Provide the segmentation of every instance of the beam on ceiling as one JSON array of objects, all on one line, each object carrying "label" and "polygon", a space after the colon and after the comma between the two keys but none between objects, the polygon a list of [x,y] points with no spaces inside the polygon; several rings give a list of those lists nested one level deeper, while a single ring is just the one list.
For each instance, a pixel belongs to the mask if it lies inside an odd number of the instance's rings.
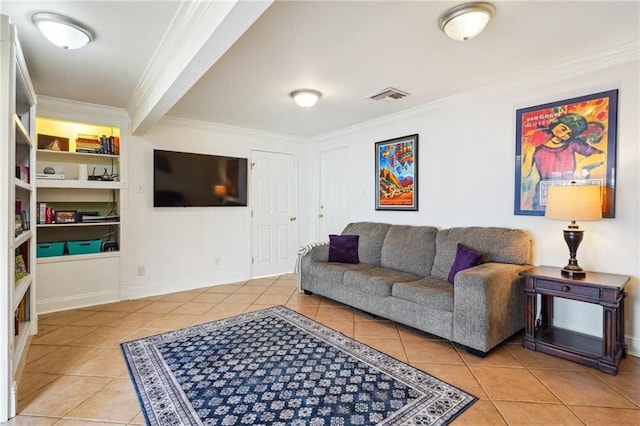
[{"label": "beam on ceiling", "polygon": [[182,2],[172,22],[130,99],[127,108],[131,121],[131,132],[136,135],[142,135],[180,100],[185,94],[225,53],[275,0],[246,0],[224,1],[197,0]]}]

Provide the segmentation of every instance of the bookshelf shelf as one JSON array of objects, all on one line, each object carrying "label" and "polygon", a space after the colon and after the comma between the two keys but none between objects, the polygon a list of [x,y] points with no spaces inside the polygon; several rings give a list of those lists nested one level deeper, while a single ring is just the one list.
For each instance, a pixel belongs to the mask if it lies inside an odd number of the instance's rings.
[{"label": "bookshelf shelf", "polygon": [[13,307],[14,312],[18,307],[20,302],[24,297],[29,289],[33,281],[33,277],[30,273],[28,275],[19,280],[15,284],[14,294]]}]

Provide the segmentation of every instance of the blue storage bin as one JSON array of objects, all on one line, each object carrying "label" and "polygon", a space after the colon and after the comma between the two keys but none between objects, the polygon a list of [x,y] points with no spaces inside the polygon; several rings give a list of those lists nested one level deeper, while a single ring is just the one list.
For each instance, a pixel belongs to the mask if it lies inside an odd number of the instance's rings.
[{"label": "blue storage bin", "polygon": [[101,239],[96,239],[94,240],[70,241],[67,243],[68,247],[68,254],[71,255],[90,254],[95,253],[99,253],[101,248]]},{"label": "blue storage bin", "polygon": [[61,242],[47,242],[37,243],[37,257],[40,258],[58,256],[62,256],[64,253],[64,249],[65,241]]}]

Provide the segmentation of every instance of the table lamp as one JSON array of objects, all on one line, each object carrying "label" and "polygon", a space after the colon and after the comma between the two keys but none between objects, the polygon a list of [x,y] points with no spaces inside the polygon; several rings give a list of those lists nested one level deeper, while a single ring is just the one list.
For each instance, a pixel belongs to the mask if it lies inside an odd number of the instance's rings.
[{"label": "table lamp", "polygon": [[555,186],[549,187],[545,214],[545,218],[555,220],[570,220],[567,229],[563,230],[565,240],[569,249],[570,256],[568,264],[562,270],[562,274],[570,276],[585,276],[585,272],[578,264],[576,256],[578,248],[583,238],[583,232],[576,223],[577,220],[590,221],[601,220],[602,214],[601,187],[597,185],[578,185],[573,182],[569,185]]}]

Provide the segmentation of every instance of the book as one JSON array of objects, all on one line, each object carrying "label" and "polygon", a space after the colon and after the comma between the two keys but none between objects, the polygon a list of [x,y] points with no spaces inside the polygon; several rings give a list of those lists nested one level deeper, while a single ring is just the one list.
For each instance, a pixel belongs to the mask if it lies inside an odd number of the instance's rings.
[{"label": "book", "polygon": [[53,208],[50,206],[46,206],[45,211],[45,224],[52,224],[54,215]]},{"label": "book", "polygon": [[35,175],[37,179],[42,179],[59,180],[63,180],[65,179],[65,175],[63,174],[46,174],[42,173],[42,174],[39,173]]},{"label": "book", "polygon": [[47,207],[46,203],[42,202],[38,204],[38,224],[45,224],[46,222],[46,207]]},{"label": "book", "polygon": [[98,215],[84,215],[83,213],[81,221],[86,223],[99,222],[116,222],[120,219],[119,215],[100,216]]}]

